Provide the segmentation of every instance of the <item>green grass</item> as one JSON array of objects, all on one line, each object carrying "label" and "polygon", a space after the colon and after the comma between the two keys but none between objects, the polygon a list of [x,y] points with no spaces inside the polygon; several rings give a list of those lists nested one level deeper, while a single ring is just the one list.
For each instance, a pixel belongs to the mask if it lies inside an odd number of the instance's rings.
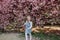
[{"label": "green grass", "polygon": [[3,33],[1,32],[0,32],[1,35]]},{"label": "green grass", "polygon": [[36,37],[40,38],[40,40],[60,40],[60,36],[58,35],[53,34],[49,34],[39,33],[32,33],[33,36]]},{"label": "green grass", "polygon": [[[60,40],[60,35],[52,34],[45,34],[42,32],[40,33],[32,33],[32,36],[39,39],[40,40]],[[19,36],[25,37],[24,33],[23,32],[22,35]]]}]

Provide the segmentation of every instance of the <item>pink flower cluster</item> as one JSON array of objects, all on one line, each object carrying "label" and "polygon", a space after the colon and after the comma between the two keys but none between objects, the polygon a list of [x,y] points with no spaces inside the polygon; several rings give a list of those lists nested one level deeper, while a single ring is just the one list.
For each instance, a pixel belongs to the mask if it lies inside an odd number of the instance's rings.
[{"label": "pink flower cluster", "polygon": [[17,25],[19,24],[19,25],[23,24],[26,19],[26,16],[29,15],[32,17],[32,20],[34,24],[40,26],[38,25],[47,24],[60,24],[60,0],[0,0],[0,27],[4,27],[4,26],[8,25],[13,22],[17,22],[16,26]]}]

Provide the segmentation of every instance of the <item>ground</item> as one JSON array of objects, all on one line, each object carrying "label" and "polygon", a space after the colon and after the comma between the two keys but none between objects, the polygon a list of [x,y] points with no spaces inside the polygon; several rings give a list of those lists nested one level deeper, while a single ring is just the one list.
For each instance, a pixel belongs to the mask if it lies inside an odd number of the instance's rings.
[{"label": "ground", "polygon": [[21,38],[17,37],[20,35],[16,33],[12,33],[6,34],[4,33],[0,35],[0,40],[24,40],[24,37],[19,37]]},{"label": "ground", "polygon": [[[32,36],[32,40],[60,40],[60,35],[52,34],[45,34],[41,32],[39,33],[32,33],[33,37]],[[24,33],[0,33],[0,40],[25,40],[25,38]],[[60,32],[60,26],[58,27],[52,26],[54,27],[44,27],[43,29],[49,28],[50,30],[54,29],[52,30],[59,30],[59,34]],[[33,32],[34,31],[36,31],[34,30],[39,29],[38,27],[34,28]],[[39,37],[39,38],[38,39],[38,37]]]},{"label": "ground", "polygon": [[[2,33],[4,34],[0,34],[0,40],[25,40],[25,37],[18,33]],[[34,37],[32,40],[36,40]]]}]

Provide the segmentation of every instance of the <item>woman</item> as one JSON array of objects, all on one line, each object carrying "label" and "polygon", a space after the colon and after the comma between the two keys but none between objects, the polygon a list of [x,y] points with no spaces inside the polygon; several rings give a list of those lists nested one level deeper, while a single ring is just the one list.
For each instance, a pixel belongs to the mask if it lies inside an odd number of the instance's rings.
[{"label": "woman", "polygon": [[32,24],[31,17],[29,16],[27,16],[27,19],[25,23],[24,22],[25,30],[25,34],[26,40],[29,40],[28,37],[29,34],[30,40],[32,39],[31,32]]}]

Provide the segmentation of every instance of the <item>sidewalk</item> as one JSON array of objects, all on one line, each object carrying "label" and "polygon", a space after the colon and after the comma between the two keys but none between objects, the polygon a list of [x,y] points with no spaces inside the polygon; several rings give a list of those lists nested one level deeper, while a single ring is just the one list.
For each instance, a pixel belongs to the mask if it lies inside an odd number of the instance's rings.
[{"label": "sidewalk", "polygon": [[8,33],[6,34],[4,33],[0,35],[0,40],[24,40],[24,37],[20,37],[19,39],[19,34],[15,33]]},{"label": "sidewalk", "polygon": [[[25,36],[24,38],[21,34],[17,33],[4,33],[0,34],[0,40],[25,40]],[[32,40],[36,40],[38,39],[32,38]]]}]

